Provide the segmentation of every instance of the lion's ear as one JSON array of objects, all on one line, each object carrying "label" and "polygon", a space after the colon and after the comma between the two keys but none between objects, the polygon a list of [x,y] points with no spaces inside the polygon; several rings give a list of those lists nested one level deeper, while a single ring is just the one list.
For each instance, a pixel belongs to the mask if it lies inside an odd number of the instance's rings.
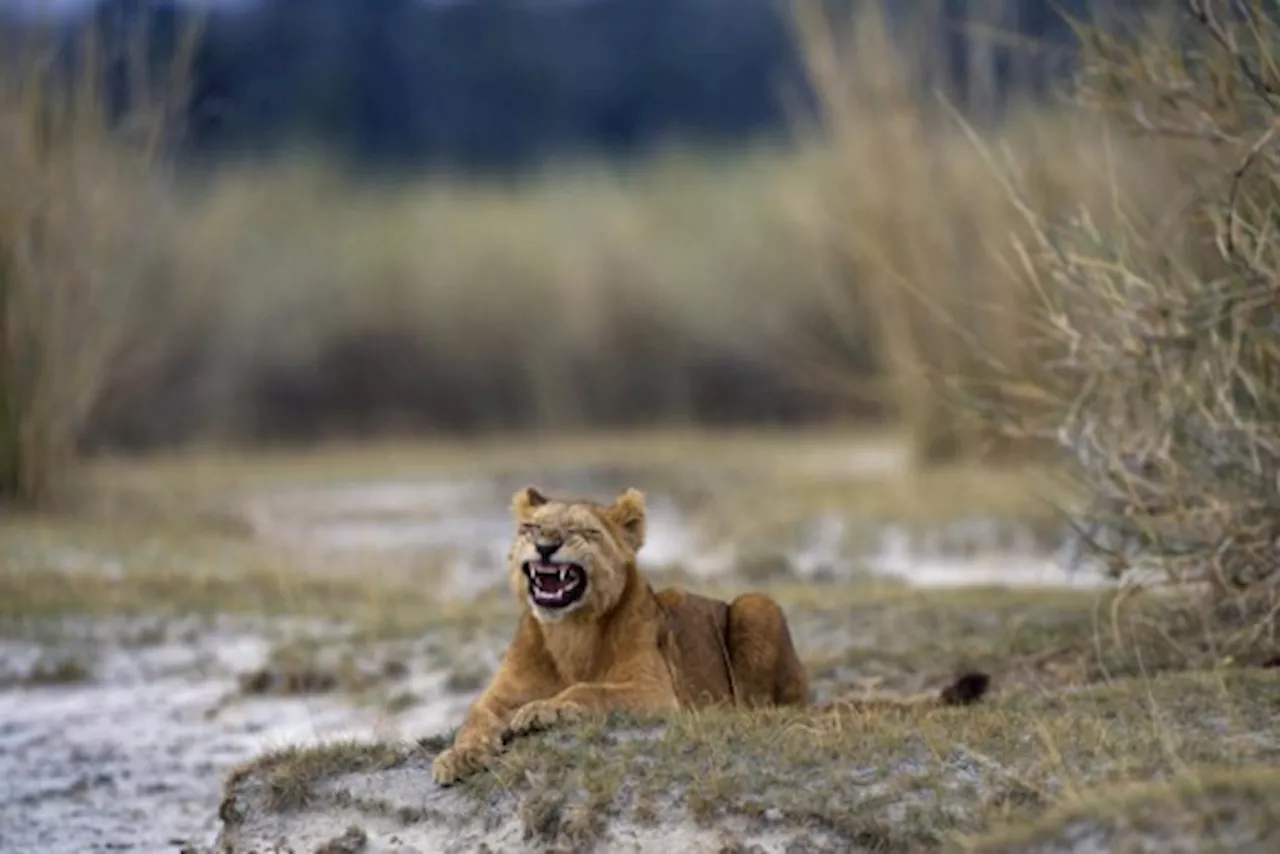
[{"label": "lion's ear", "polygon": [[622,530],[627,544],[632,550],[638,552],[644,543],[646,532],[646,507],[644,494],[635,488],[628,488],[617,497],[611,510],[614,520]]},{"label": "lion's ear", "polygon": [[519,490],[514,494],[511,505],[513,514],[518,518],[525,516],[534,508],[548,503],[549,499],[535,487],[529,486]]}]

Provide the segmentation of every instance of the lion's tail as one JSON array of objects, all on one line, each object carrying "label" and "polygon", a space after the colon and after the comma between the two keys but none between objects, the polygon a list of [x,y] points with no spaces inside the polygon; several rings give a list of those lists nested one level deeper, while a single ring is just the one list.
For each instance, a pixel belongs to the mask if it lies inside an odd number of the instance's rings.
[{"label": "lion's tail", "polygon": [[817,705],[812,710],[818,713],[833,713],[926,707],[966,706],[975,703],[987,693],[990,685],[990,675],[977,671],[964,673],[940,690],[908,694],[897,692],[872,692],[859,696],[844,698]]}]

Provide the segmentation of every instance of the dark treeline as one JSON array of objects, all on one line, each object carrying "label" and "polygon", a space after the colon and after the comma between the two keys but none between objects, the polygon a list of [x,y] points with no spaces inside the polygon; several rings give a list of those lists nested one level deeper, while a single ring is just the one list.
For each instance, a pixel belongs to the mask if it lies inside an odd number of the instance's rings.
[{"label": "dark treeline", "polygon": [[[636,153],[667,139],[712,142],[785,132],[810,104],[786,0],[284,0],[258,0],[205,7],[183,143],[188,154],[267,153],[298,143],[325,148],[359,165],[388,167],[432,165],[486,169],[524,166],[550,155]],[[929,46],[920,48],[920,57],[936,64],[962,101],[983,83],[993,104],[1010,86],[1042,83],[1052,52],[1027,51],[1027,43],[1065,44],[1066,28],[1051,3],[1036,0],[989,3],[964,0],[891,0],[886,6],[905,34],[919,20],[932,20]],[[60,22],[65,37],[95,20],[115,36],[144,33],[156,58],[165,55],[190,12],[176,0],[103,0],[71,22]],[[1021,41],[974,36],[973,22],[1031,38]],[[859,0],[823,0],[839,11]],[[1068,0],[1066,7],[1083,6],[1089,0]]]}]

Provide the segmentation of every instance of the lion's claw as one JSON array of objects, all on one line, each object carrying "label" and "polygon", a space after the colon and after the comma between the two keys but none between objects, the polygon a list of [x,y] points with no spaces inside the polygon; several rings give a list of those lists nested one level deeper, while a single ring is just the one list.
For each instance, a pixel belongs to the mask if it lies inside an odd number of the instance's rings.
[{"label": "lion's claw", "polygon": [[487,765],[492,755],[492,751],[476,745],[462,744],[446,749],[435,757],[432,768],[433,778],[438,785],[449,786],[462,779],[483,770]]},{"label": "lion's claw", "polygon": [[533,701],[519,709],[511,719],[508,730],[512,735],[522,735],[548,729],[560,724],[570,723],[580,718],[584,710],[576,704],[554,702],[547,700]]}]

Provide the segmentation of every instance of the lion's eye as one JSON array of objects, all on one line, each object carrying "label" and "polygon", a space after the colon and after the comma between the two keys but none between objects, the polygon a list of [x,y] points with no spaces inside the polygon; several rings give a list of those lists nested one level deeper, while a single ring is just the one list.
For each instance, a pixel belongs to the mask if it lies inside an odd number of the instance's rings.
[{"label": "lion's eye", "polygon": [[593,529],[580,529],[575,532],[585,539],[592,540],[598,540],[601,535],[600,531]]},{"label": "lion's eye", "polygon": [[532,536],[536,534],[538,530],[537,526],[532,524],[521,524],[519,527],[519,534],[526,536]]}]

